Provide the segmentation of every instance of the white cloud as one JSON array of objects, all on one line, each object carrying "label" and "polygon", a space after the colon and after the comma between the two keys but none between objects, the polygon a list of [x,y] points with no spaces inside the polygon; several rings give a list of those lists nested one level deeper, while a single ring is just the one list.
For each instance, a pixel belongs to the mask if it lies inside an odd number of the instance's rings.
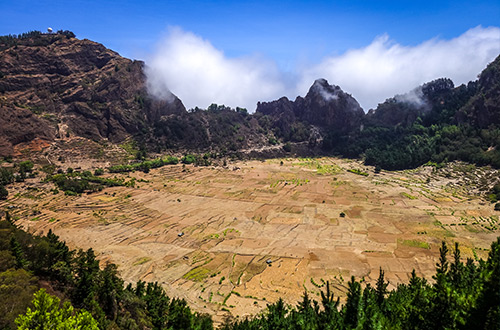
[{"label": "white cloud", "polygon": [[171,28],[166,38],[159,43],[157,51],[147,63],[148,67],[147,72],[150,92],[155,96],[164,97],[169,94],[167,88],[179,97],[188,109],[197,106],[205,108],[212,103],[223,104],[234,107],[246,107],[249,111],[254,112],[257,101],[270,100],[285,94],[284,80],[275,63],[256,55],[237,58],[227,58],[223,52],[217,49],[209,42],[189,32],[184,31],[178,28]]},{"label": "white cloud", "polygon": [[500,54],[500,29],[496,27],[485,28],[476,27],[453,39],[447,40],[433,39],[412,47],[404,46],[391,41],[387,35],[376,38],[371,44],[364,48],[351,50],[339,56],[334,56],[323,59],[319,64],[305,70],[302,74],[302,78],[298,86],[298,92],[302,94],[306,92],[314,79],[322,77],[337,85],[354,96],[365,110],[375,108],[377,104],[397,94],[403,94],[424,83],[438,78],[445,77],[452,79],[456,85],[474,80],[487,64]]},{"label": "white cloud", "polygon": [[234,58],[227,57],[207,40],[178,28],[171,28],[167,36],[160,42],[156,51],[147,62],[148,83],[152,94],[164,98],[169,95],[168,89],[178,96],[188,109],[197,106],[205,108],[212,103],[224,104],[232,107],[241,106],[253,112],[258,101],[267,101],[286,96],[293,98],[297,95],[305,95],[314,81],[319,78],[325,78],[332,84],[338,85],[345,91],[352,94],[366,111],[390,97],[409,92],[419,85],[441,77],[451,78],[456,85],[476,79],[478,73],[500,53],[500,28],[494,27],[484,28],[479,26],[468,31],[456,38],[449,40],[435,38],[414,46],[404,46],[393,41],[386,35],[378,37],[369,45],[363,48],[350,50],[341,55],[324,58],[321,62],[304,69],[298,69],[295,75],[298,79],[292,85],[286,77],[290,77],[279,71],[275,62],[256,55]]}]

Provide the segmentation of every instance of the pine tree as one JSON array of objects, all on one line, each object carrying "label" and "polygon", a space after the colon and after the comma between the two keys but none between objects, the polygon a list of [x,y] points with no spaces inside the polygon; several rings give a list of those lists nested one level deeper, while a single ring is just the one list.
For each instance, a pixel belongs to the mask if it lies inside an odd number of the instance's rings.
[{"label": "pine tree", "polygon": [[351,280],[348,284],[347,300],[343,310],[343,317],[346,328],[356,328],[358,324],[359,318],[358,320],[359,309],[361,301],[361,287],[360,283],[355,280],[354,276],[352,275]]},{"label": "pine tree", "polygon": [[440,249],[440,254],[439,263],[436,264],[436,275],[434,276],[435,282],[433,289],[434,295],[431,319],[434,324],[435,329],[444,329],[451,325],[452,321],[451,313],[452,309],[451,302],[451,289],[450,284],[448,281],[448,266],[447,255],[448,249],[444,240]]},{"label": "pine tree", "polygon": [[379,307],[379,308],[383,309],[383,305],[385,297],[387,293],[387,289],[388,283],[385,282],[384,276],[384,272],[380,266],[379,272],[379,276],[377,280],[375,291],[376,295],[376,301]]},{"label": "pine tree", "polygon": [[483,284],[482,289],[477,301],[477,306],[474,311],[472,317],[468,319],[470,328],[493,329],[500,329],[500,236],[496,242],[492,243],[487,262],[483,266],[481,277]]},{"label": "pine tree", "polygon": [[321,291],[321,300],[323,308],[323,312],[320,315],[320,322],[325,328],[330,329],[339,329],[342,325],[342,320],[339,312],[338,307],[340,303],[340,299],[338,298],[334,301],[334,295],[330,288],[330,283],[328,280],[326,283],[326,292]]},{"label": "pine tree", "polygon": [[16,261],[16,267],[17,269],[24,268],[27,264],[27,262],[25,258],[24,253],[21,246],[15,237],[16,236],[12,236],[10,240],[10,250]]}]

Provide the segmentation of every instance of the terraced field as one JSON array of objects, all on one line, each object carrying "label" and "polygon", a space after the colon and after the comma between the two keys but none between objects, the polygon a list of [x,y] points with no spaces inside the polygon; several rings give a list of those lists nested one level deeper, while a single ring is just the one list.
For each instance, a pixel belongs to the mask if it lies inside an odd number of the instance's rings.
[{"label": "terraced field", "polygon": [[168,166],[153,170],[147,174],[136,172],[129,175],[136,178],[136,186],[108,188],[100,192],[77,197],[51,193],[52,185],[35,178],[14,186],[7,201],[0,206],[10,209],[18,224],[35,232],[47,232],[49,227],[72,247],[93,248],[103,263],[111,261],[119,265],[119,271],[126,281],[134,282],[138,280],[157,281],[163,285],[169,295],[183,297],[197,310],[210,313],[221,319],[225,314],[244,315],[260,312],[268,302],[281,297],[294,304],[306,290],[315,296],[327,280],[333,283],[337,294],[342,295],[350,276],[363,277],[370,282],[376,281],[380,266],[386,271],[386,277],[393,286],[406,281],[412,269],[431,280],[442,240],[461,243],[463,257],[485,257],[490,244],[500,233],[499,217],[490,203],[468,194],[469,188],[455,184],[457,180],[434,173],[431,166],[412,171],[375,173],[358,162],[331,158],[317,159],[285,159],[233,163],[228,168],[216,167]]}]

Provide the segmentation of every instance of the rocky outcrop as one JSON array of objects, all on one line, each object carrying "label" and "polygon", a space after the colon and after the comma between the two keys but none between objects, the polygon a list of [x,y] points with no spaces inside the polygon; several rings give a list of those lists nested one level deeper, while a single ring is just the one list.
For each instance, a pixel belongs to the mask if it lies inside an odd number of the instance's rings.
[{"label": "rocky outcrop", "polygon": [[404,94],[398,95],[388,99],[384,102],[379,104],[375,110],[371,109],[368,113],[364,121],[366,125],[373,126],[391,127],[398,126],[409,126],[419,117],[425,114],[429,114],[432,109],[438,109],[447,99],[449,95],[453,93],[454,87],[453,81],[446,78],[440,78],[418,87]]},{"label": "rocky outcrop", "polygon": [[52,140],[54,137],[53,129],[48,125],[46,121],[40,119],[30,111],[26,109],[22,109],[11,107],[1,106],[0,127],[0,156],[6,156],[14,154],[14,146],[24,142],[32,141],[37,138],[45,140]]},{"label": "rocky outcrop", "polygon": [[305,97],[298,97],[292,102],[285,97],[276,101],[268,102],[258,103],[256,111],[261,114],[273,116],[278,122],[291,124],[295,120],[301,121],[315,126],[330,130],[334,130],[340,133],[346,133],[360,126],[364,113],[358,102],[349,94],[343,92],[339,86],[331,85],[324,79],[318,79],[313,84]]},{"label": "rocky outcrop", "polygon": [[467,104],[458,111],[456,117],[459,122],[467,122],[481,128],[486,128],[491,125],[500,125],[500,56],[499,56],[483,70],[479,77],[477,84],[477,92],[472,96]]},{"label": "rocky outcrop", "polygon": [[67,135],[76,135],[95,140],[107,139],[113,142],[119,142],[131,136],[148,131],[151,126],[163,116],[185,112],[185,108],[177,97],[173,96],[171,102],[155,100],[149,97],[146,91],[146,78],[144,74],[144,62],[127,59],[99,44],[88,40],[81,40],[59,34],[39,34],[31,37],[15,40],[15,43],[0,44],[0,110],[2,114],[0,121],[0,136],[5,145],[22,143],[37,137],[50,140],[56,137],[63,138]]}]

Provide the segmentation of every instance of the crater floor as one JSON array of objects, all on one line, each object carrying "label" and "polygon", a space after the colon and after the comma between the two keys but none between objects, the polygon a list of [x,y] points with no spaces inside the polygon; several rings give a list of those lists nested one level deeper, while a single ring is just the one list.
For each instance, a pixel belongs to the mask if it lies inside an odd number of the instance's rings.
[{"label": "crater floor", "polygon": [[381,266],[391,286],[407,281],[413,268],[430,281],[438,258],[441,241],[460,243],[463,257],[486,257],[490,243],[500,234],[498,215],[491,205],[478,197],[468,195],[468,187],[453,184],[453,179],[434,173],[432,166],[410,171],[376,173],[358,162],[333,158],[236,162],[227,168],[174,165],[152,170],[147,174],[136,172],[128,175],[136,178],[136,186],[107,188],[101,192],[74,197],[51,193],[53,185],[29,178],[25,184],[16,184],[2,207],[10,206],[17,223],[33,232],[46,233],[50,228],[73,248],[93,248],[103,264],[108,261],[118,264],[121,276],[128,282],[143,280],[160,282],[169,296],[184,297],[195,310],[212,314],[218,321],[228,313],[241,316],[258,313],[269,303],[283,297],[287,303],[295,304],[306,290],[315,297],[327,281],[331,281],[338,296],[344,294],[350,276],[363,277],[369,282],[375,282]]}]

